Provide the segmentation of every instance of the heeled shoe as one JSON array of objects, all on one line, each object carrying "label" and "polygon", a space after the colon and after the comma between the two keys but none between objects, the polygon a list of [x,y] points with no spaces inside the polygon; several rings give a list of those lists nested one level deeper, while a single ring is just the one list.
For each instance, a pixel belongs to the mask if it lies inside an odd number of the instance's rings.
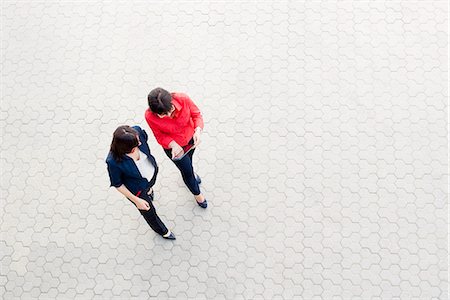
[{"label": "heeled shoe", "polygon": [[207,208],[207,202],[206,197],[202,203],[201,201],[201,203],[196,201],[199,206],[205,209]]},{"label": "heeled shoe", "polygon": [[195,178],[198,184],[200,185],[202,182],[202,181],[199,175],[197,174],[195,174]]},{"label": "heeled shoe", "polygon": [[147,193],[147,194],[150,198],[152,202],[154,199],[154,191],[152,187],[151,189],[151,193]]},{"label": "heeled shoe", "polygon": [[167,237],[163,236],[161,236],[165,239],[172,240],[176,240],[176,237],[175,236],[171,231],[170,235],[166,236]]}]

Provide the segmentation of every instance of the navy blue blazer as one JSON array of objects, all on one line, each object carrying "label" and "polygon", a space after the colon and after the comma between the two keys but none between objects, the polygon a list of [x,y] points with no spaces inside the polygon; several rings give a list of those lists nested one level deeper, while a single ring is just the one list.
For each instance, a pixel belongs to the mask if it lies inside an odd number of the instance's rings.
[{"label": "navy blue blazer", "polygon": [[114,159],[111,151],[106,158],[107,167],[111,183],[110,186],[119,187],[123,184],[132,193],[136,195],[142,193],[154,185],[158,171],[158,167],[155,159],[151,153],[148,144],[147,145],[148,136],[146,132],[138,126],[132,126],[139,134],[139,138],[141,142],[139,149],[147,155],[155,170],[153,178],[149,181],[141,175],[133,159],[125,155],[122,157],[122,161],[119,162]]}]

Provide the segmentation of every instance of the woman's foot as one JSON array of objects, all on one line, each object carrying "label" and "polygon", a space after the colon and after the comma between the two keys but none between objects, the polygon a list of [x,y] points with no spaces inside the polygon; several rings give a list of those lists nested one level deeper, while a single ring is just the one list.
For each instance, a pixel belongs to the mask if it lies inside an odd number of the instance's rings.
[{"label": "woman's foot", "polygon": [[207,201],[205,198],[204,201],[200,203],[198,201],[197,203],[199,206],[205,209],[207,208]]},{"label": "woman's foot", "polygon": [[150,198],[153,202],[154,197],[154,193],[153,188],[150,188],[150,189],[147,194],[149,194],[147,195],[151,197]]},{"label": "woman's foot", "polygon": [[176,240],[176,238],[174,234],[169,230],[168,231],[165,235],[161,236],[165,239],[172,240]]},{"label": "woman's foot", "polygon": [[207,208],[207,201],[205,197],[201,194],[194,196],[196,201],[199,206],[203,208]]},{"label": "woman's foot", "polygon": [[199,175],[195,173],[195,178],[198,184],[200,185],[202,182],[202,181]]}]

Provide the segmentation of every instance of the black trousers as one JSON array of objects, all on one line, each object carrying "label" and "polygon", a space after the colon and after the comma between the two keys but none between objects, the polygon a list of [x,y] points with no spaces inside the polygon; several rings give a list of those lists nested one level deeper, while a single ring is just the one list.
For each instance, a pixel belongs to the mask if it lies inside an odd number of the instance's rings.
[{"label": "black trousers", "polygon": [[[192,149],[189,153],[180,160],[173,162],[177,167],[180,171],[184,182],[193,195],[198,195],[201,193],[200,188],[195,176],[192,163],[192,159],[195,149]],[[169,158],[172,159],[172,154],[171,149],[164,149],[164,151]]]},{"label": "black trousers", "polygon": [[151,196],[146,193],[149,191],[146,191],[138,196],[145,201],[149,204],[150,208],[148,211],[142,210],[139,209],[139,211],[146,221],[151,228],[157,233],[161,235],[164,235],[168,233],[168,230],[164,223],[161,220],[157,214],[156,210],[152,202]]},{"label": "black trousers", "polygon": [[[149,204],[150,209],[147,211],[138,209],[141,214],[144,218],[150,227],[157,233],[161,235],[164,235],[168,233],[168,229],[158,216],[155,208],[151,201],[153,200],[148,193],[151,188],[154,184],[156,180],[157,173],[156,171],[151,180],[150,180],[148,188],[146,190],[142,191],[137,196],[145,201]],[[134,204],[134,202],[130,201]]]}]

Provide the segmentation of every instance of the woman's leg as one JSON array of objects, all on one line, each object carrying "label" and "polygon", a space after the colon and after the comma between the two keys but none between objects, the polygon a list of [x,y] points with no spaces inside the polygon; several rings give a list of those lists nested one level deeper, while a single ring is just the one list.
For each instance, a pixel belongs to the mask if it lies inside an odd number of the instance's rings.
[{"label": "woman's leg", "polygon": [[[199,185],[201,184],[201,179],[198,174],[194,171],[194,176],[196,180]],[[191,164],[193,165],[193,156],[195,149],[191,150],[188,154],[191,160]]]},{"label": "woman's leg", "polygon": [[[198,182],[197,181],[194,174],[192,163],[192,157],[194,150],[191,150],[189,154],[184,157],[180,160],[176,161],[173,161],[174,163],[180,171],[184,182],[193,195],[196,196],[200,195],[201,193]],[[167,156],[171,159],[171,150],[165,149],[164,150]]]},{"label": "woman's leg", "polygon": [[145,193],[141,195],[141,198],[149,203],[150,208],[148,211],[140,210],[139,211],[146,221],[151,228],[157,233],[161,235],[164,235],[168,233],[168,229],[167,228],[156,213],[156,210],[150,199],[149,195]]},{"label": "woman's leg", "polygon": [[196,149],[195,148],[193,149],[187,154],[190,158],[191,160],[191,164],[193,161],[193,155]]}]

